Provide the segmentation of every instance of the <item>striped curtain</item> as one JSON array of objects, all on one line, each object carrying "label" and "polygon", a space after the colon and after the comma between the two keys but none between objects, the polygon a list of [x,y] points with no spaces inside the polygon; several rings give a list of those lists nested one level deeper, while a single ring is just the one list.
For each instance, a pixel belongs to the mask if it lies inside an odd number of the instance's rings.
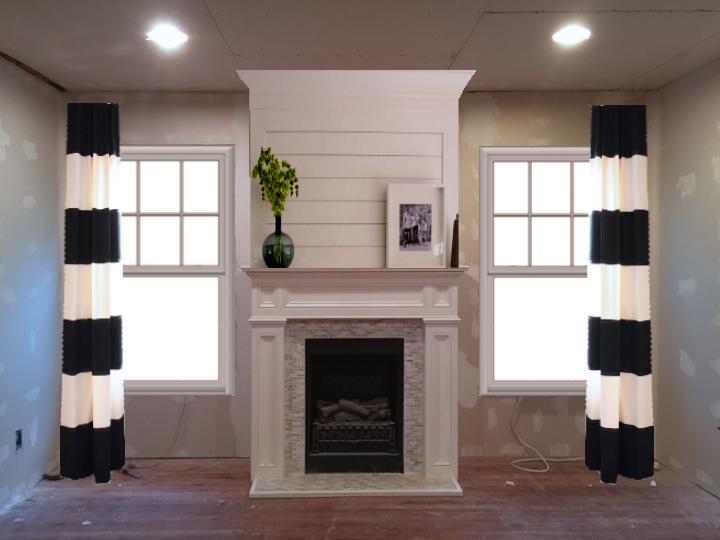
[{"label": "striped curtain", "polygon": [[591,304],[589,320],[588,373],[586,412],[586,465],[592,470],[600,471],[600,481],[615,484],[618,474],[635,480],[653,476],[654,439],[650,343],[649,258],[649,228],[647,178],[646,106],[593,106],[591,139],[590,256],[588,270]]},{"label": "striped curtain", "polygon": [[60,457],[62,477],[77,479],[94,474],[97,483],[110,482],[110,471],[120,469],[124,464],[124,401],[122,371],[122,322],[118,303],[119,289],[122,285],[122,263],[120,257],[120,165],[118,104],[68,104],[68,110],[65,229],[65,266]]}]

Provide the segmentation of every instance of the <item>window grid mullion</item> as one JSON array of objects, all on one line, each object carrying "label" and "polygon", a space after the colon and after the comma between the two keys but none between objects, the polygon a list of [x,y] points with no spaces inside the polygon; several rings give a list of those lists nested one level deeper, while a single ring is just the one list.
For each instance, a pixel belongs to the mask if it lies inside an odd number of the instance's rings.
[{"label": "window grid mullion", "polygon": [[180,212],[179,217],[180,221],[179,228],[179,244],[180,266],[185,267],[184,258],[184,183],[184,160],[179,160],[179,180],[180,184],[179,189],[179,208]]},{"label": "window grid mullion", "polygon": [[532,161],[529,161],[528,164],[528,267],[532,267]]},{"label": "window grid mullion", "polygon": [[575,266],[574,253],[574,184],[574,162],[570,161],[569,163],[570,167],[570,266]]},{"label": "window grid mullion", "polygon": [[141,263],[140,258],[140,189],[140,160],[136,160],[136,229],[136,265],[139,267]]}]

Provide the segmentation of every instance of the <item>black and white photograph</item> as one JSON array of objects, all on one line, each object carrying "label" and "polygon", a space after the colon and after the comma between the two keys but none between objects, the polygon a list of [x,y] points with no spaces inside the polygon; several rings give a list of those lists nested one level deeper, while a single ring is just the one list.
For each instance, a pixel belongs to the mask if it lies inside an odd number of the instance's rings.
[{"label": "black and white photograph", "polygon": [[399,204],[399,247],[400,251],[431,251],[432,204]]}]

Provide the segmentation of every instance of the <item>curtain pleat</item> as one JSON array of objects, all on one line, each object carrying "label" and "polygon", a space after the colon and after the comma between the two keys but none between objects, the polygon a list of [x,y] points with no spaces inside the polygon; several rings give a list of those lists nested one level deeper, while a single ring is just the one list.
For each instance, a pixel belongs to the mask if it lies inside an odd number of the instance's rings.
[{"label": "curtain pleat", "polygon": [[590,469],[600,471],[601,482],[616,483],[618,474],[635,480],[653,476],[654,453],[649,282],[649,218],[648,214],[646,112],[645,106],[593,106],[591,136],[590,259],[588,267],[588,282],[591,300],[588,328],[588,375],[586,413],[586,464]]},{"label": "curtain pleat", "polygon": [[120,469],[124,464],[124,397],[122,371],[122,321],[119,302],[122,283],[122,266],[120,250],[120,165],[118,104],[68,104],[67,177],[65,220],[65,265],[60,456],[62,477],[75,479],[94,475],[97,483],[110,482],[111,471]]}]

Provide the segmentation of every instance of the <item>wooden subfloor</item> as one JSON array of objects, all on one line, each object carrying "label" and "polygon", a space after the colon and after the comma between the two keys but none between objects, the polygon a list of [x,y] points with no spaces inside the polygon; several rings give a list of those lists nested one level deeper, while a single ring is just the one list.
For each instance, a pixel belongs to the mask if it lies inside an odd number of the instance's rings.
[{"label": "wooden subfloor", "polygon": [[[141,471],[141,480],[115,473],[111,485],[95,485],[92,480],[41,482],[31,497],[0,516],[0,539],[15,539],[261,539],[344,540],[367,539],[474,539],[478,540],[523,539],[583,540],[588,539],[666,539],[671,540],[720,539],[720,501],[666,469],[657,471],[654,488],[649,481],[620,480],[616,486],[600,484],[596,473],[587,471],[582,463],[554,464],[550,474],[525,473],[509,468],[509,460],[496,458],[462,458],[459,479],[466,494],[462,497],[365,497],[361,498],[249,500],[249,459],[170,460]],[[138,467],[155,463],[139,461]]]}]

